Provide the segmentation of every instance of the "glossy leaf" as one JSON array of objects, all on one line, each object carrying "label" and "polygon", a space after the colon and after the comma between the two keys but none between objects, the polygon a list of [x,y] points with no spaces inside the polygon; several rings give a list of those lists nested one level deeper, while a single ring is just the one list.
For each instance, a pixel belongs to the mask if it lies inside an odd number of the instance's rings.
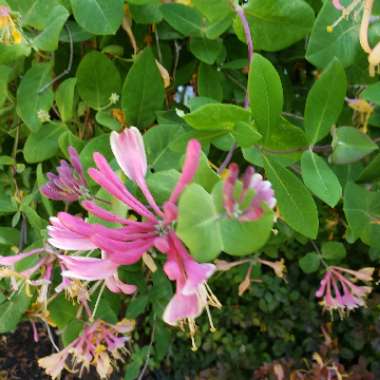
[{"label": "glossy leaf", "polygon": [[345,73],[342,64],[335,58],[328,67],[323,72],[320,77],[316,81],[309,93],[306,101],[304,125],[307,139],[310,144],[314,144],[319,141],[327,135],[334,124],[337,120],[342,110],[347,88],[347,82]]},{"label": "glossy leaf", "polygon": [[39,92],[51,79],[51,65],[48,63],[39,63],[30,68],[22,79],[17,91],[17,113],[27,126],[35,133],[40,128],[42,124],[38,117],[38,112],[41,111],[48,113],[53,102],[54,96],[51,87],[47,88],[44,92]]},{"label": "glossy leaf", "polygon": [[71,120],[73,116],[74,108],[74,100],[75,90],[77,79],[75,78],[69,78],[61,83],[57,90],[55,94],[55,99],[62,121],[66,122]]},{"label": "glossy leaf", "polygon": [[296,175],[269,158],[264,156],[264,164],[266,175],[272,183],[280,212],[281,216],[293,229],[310,238],[314,239],[317,235],[319,223],[317,209],[314,200],[306,188]]},{"label": "glossy leaf", "polygon": [[57,154],[59,150],[59,138],[61,134],[65,132],[65,126],[61,124],[57,123],[49,123],[43,125],[38,131],[33,133],[29,135],[27,139],[23,150],[25,161],[28,163],[34,163],[41,162],[50,158]]},{"label": "glossy leaf", "polygon": [[77,85],[79,94],[86,103],[93,108],[98,110],[108,105],[110,101],[110,97],[112,93],[120,94],[120,75],[113,62],[100,52],[90,52],[82,59],[77,71]]},{"label": "glossy leaf", "polygon": [[132,66],[127,75],[122,91],[122,105],[127,121],[130,125],[134,125],[140,128],[144,128],[151,125],[155,119],[155,112],[163,108],[165,94],[163,82],[155,61],[154,57],[150,48],[146,48],[137,56]]},{"label": "glossy leaf", "polygon": [[323,158],[310,151],[307,151],[302,154],[301,165],[302,177],[305,184],[313,194],[332,207],[336,206],[340,199],[342,194],[342,189],[339,181],[337,177]]},{"label": "glossy leaf", "polygon": [[222,235],[217,222],[219,217],[211,196],[199,185],[192,184],[186,188],[179,201],[179,212],[177,229],[176,230],[178,235],[183,241],[189,249],[192,255],[198,260],[202,262],[210,261],[217,257],[223,247]]},{"label": "glossy leaf", "polygon": [[[305,1],[299,0],[251,0],[244,9],[250,26],[253,39],[258,50],[277,51],[286,48],[304,37],[311,31],[314,20],[314,13],[311,7]],[[242,24],[237,17],[235,20],[235,30],[238,36],[241,40],[245,41]]]},{"label": "glossy leaf", "polygon": [[252,111],[252,115],[258,130],[263,136],[263,142],[265,143],[269,141],[274,129],[279,125],[283,104],[283,92],[280,78],[276,70],[270,62],[270,61],[258,54],[256,54],[250,67],[248,86],[248,90],[250,105]]},{"label": "glossy leaf", "polygon": [[207,104],[188,114],[183,117],[186,122],[193,128],[199,130],[221,130],[232,131],[235,127],[236,123],[241,122],[249,123],[250,119],[250,111],[235,105],[215,103]]},{"label": "glossy leaf", "polygon": [[339,18],[339,14],[333,5],[331,1],[325,1],[323,6],[314,24],[307,48],[306,57],[310,62],[318,67],[326,67],[334,57],[338,58],[345,68],[353,64],[360,51],[359,40],[359,28],[360,18],[354,18],[350,17],[341,21],[331,33],[326,29],[330,26]]},{"label": "glossy leaf", "polygon": [[378,146],[366,135],[360,132],[359,130],[352,127],[341,127],[336,129],[332,145],[333,151],[330,157],[330,161],[335,164],[348,164],[359,160],[374,151],[378,149]]},{"label": "glossy leaf", "polygon": [[74,16],[75,19],[82,28],[91,33],[103,35],[114,34],[121,24],[124,11],[123,7],[124,5],[124,0],[70,0]]},{"label": "glossy leaf", "polygon": [[165,20],[176,30],[185,36],[192,36],[197,37],[201,36],[202,28],[203,25],[202,16],[196,9],[186,6],[182,4],[165,4],[161,6],[161,11],[163,15]]}]

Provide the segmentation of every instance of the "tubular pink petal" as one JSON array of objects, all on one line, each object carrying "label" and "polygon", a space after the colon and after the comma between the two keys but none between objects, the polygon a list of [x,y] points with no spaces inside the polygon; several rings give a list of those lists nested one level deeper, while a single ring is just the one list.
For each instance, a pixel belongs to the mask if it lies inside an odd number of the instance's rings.
[{"label": "tubular pink petal", "polygon": [[109,169],[112,173],[112,174],[108,171],[97,170],[93,168],[88,169],[88,173],[91,178],[108,192],[127,205],[131,208],[137,213],[153,221],[157,220],[156,219],[153,213],[152,213],[127,190],[116,175],[109,167]]},{"label": "tubular pink petal", "polygon": [[97,217],[102,219],[113,223],[117,223],[129,225],[136,225],[140,222],[130,220],[126,218],[116,215],[109,211],[104,209],[93,202],[88,200],[81,202],[82,207],[84,208],[90,213]]},{"label": "tubular pink petal", "polygon": [[194,140],[190,140],[187,146],[185,161],[182,169],[182,173],[170,197],[169,202],[173,203],[175,204],[186,186],[191,182],[198,168],[200,159],[201,151],[201,144],[197,140],[193,139]]},{"label": "tubular pink petal", "polygon": [[143,240],[132,242],[134,243],[116,241],[105,237],[101,235],[95,235],[90,238],[99,248],[103,250],[107,253],[110,260],[116,263],[121,264],[131,264],[135,263],[140,260],[141,256],[149,249],[153,246],[154,239]]},{"label": "tubular pink petal", "polygon": [[119,133],[113,131],[110,136],[111,148],[114,155],[120,167],[129,178],[137,183],[143,178],[145,177],[147,170],[147,162],[143,139],[139,130],[135,127],[130,127]]},{"label": "tubular pink petal", "polygon": [[64,264],[65,269],[66,270],[62,272],[62,276],[66,277],[79,279],[91,281],[105,279],[113,275],[117,269],[119,265],[107,259],[102,259],[87,257],[77,257],[61,255],[59,257],[60,261]]},{"label": "tubular pink petal", "polygon": [[7,266],[13,265],[22,260],[25,258],[29,257],[38,253],[41,253],[42,250],[37,250],[40,252],[36,252],[35,250],[29,252],[17,254],[12,256],[0,256],[0,265]]}]

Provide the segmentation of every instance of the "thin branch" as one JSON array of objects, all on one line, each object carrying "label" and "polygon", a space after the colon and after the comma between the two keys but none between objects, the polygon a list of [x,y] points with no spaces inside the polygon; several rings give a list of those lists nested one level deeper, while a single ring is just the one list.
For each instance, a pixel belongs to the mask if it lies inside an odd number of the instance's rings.
[{"label": "thin branch", "polygon": [[180,52],[182,48],[182,47],[175,39],[174,43],[175,47],[175,57],[173,69],[172,75],[173,81],[174,82],[176,75],[177,70],[179,62]]},{"label": "thin branch", "polygon": [[[249,66],[252,62],[254,51],[254,46],[249,24],[244,12],[244,9],[239,5],[235,5],[235,11],[237,15],[240,19],[242,23],[243,27],[248,48],[248,58]],[[221,174],[227,167],[231,161],[234,153],[237,147],[236,143],[234,143],[227,154],[226,158],[221,165],[218,170],[218,174]],[[245,88],[246,93],[244,101],[244,107],[248,109],[249,105],[248,88]]]},{"label": "thin branch", "polygon": [[73,64],[74,52],[73,39],[71,31],[68,25],[66,24],[65,23],[65,28],[68,34],[69,40],[70,51],[69,54],[69,60],[67,68],[61,73],[46,84],[38,90],[37,94],[40,94],[63,77],[70,73]]},{"label": "thin branch", "polygon": [[152,328],[151,339],[148,348],[148,349],[145,362],[143,367],[141,371],[137,380],[142,380],[144,375],[146,371],[148,366],[151,353],[151,351],[154,340],[155,330],[156,325],[155,321]]},{"label": "thin branch", "polygon": [[159,63],[162,64],[162,53],[160,44],[160,40],[158,32],[157,27],[155,27],[154,32],[156,44],[156,46],[158,58]]}]

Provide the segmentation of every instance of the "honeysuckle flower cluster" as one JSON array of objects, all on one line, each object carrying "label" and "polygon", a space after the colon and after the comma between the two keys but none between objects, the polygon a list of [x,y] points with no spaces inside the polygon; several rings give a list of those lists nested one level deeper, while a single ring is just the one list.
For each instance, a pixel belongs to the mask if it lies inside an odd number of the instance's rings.
[{"label": "honeysuckle flower cluster", "polygon": [[[366,297],[372,292],[372,287],[368,286],[373,279],[374,268],[363,268],[357,271],[346,268],[335,266],[327,267],[327,270],[316,293],[316,297],[324,299],[321,302],[325,309],[331,312],[337,311],[342,318],[347,312],[366,305]],[[357,285],[356,281],[361,281],[367,285]]]},{"label": "honeysuckle flower cluster", "polygon": [[71,145],[68,149],[70,160],[70,165],[66,160],[61,160],[59,167],[57,169],[58,175],[51,173],[47,173],[48,181],[41,189],[42,194],[51,199],[56,200],[60,200],[68,202],[73,202],[79,200],[80,198],[88,193],[87,182],[84,176],[83,169],[77,151]]},{"label": "honeysuckle flower cluster", "polygon": [[264,212],[263,206],[273,209],[276,205],[276,201],[271,183],[264,180],[261,174],[255,172],[254,168],[250,166],[248,167],[242,177],[242,187],[240,192],[236,196],[236,189],[239,173],[239,168],[237,164],[233,163],[229,166],[228,175],[224,183],[224,206],[228,216],[233,218],[237,218],[240,221],[253,221],[259,219]]},{"label": "honeysuckle flower cluster", "polygon": [[[160,207],[156,202],[147,185],[145,177],[148,167],[143,140],[139,130],[132,126],[120,133],[112,132],[110,140],[113,153],[119,166],[127,177],[136,183],[144,196],[149,206],[145,205],[130,193],[102,155],[98,153],[93,154],[96,168],[90,168],[88,173],[92,179],[110,194],[128,206],[142,220],[134,220],[114,214],[100,206],[93,200],[85,199],[80,204],[91,214],[105,221],[121,224],[119,228],[112,228],[99,224],[91,224],[82,218],[62,211],[50,220],[51,224],[48,228],[49,244],[59,249],[67,251],[75,251],[75,255],[58,255],[64,278],[92,281],[103,281],[110,291],[131,294],[137,290],[135,286],[124,283],[119,280],[117,270],[122,265],[129,265],[138,262],[147,251],[154,248],[168,257],[164,269],[170,280],[176,283],[177,289],[173,298],[169,303],[163,315],[164,320],[172,326],[188,322],[192,339],[195,332],[195,320],[205,308],[210,316],[208,306],[222,307],[208,286],[207,280],[215,270],[214,264],[198,264],[187,252],[186,248],[175,233],[174,226],[178,215],[177,202],[184,189],[192,180],[195,174],[200,160],[201,146],[196,140],[191,140],[188,144],[182,173],[168,200]],[[58,176],[49,174],[49,183],[42,188],[42,193],[53,199],[71,201],[80,199],[86,188],[86,184],[78,157],[74,149],[70,148],[71,166],[63,160],[58,170]],[[78,256],[79,252],[91,251],[100,248],[102,257],[88,257]]]},{"label": "honeysuckle flower cluster", "polygon": [[6,45],[13,44],[18,44],[22,43],[23,39],[22,34],[18,26],[19,20],[19,16],[15,13],[11,11],[11,9],[4,5],[0,5],[0,42]]},{"label": "honeysuckle flower cluster", "polygon": [[98,320],[93,323],[86,326],[81,335],[61,351],[46,357],[41,358],[38,362],[41,367],[45,369],[46,373],[54,379],[59,378],[63,369],[67,369],[73,373],[78,373],[80,378],[84,370],[88,370],[91,365],[95,367],[98,374],[101,379],[106,379],[110,377],[118,361],[123,360],[128,351],[125,347],[126,343],[130,338],[130,334],[134,327],[134,323],[127,320],[123,320],[114,325],[112,325],[101,320]]}]

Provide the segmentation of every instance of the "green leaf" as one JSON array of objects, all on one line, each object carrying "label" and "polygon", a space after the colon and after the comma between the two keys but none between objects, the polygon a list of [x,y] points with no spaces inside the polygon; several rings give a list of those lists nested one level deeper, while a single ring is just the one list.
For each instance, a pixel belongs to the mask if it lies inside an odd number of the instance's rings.
[{"label": "green leaf", "polygon": [[118,121],[115,118],[113,114],[113,110],[111,109],[106,109],[108,110],[98,111],[96,114],[95,118],[97,123],[111,130],[119,131],[123,128],[122,127]]},{"label": "green leaf", "polygon": [[122,107],[125,113],[127,121],[130,125],[134,125],[140,128],[144,128],[150,126],[155,121],[155,112],[162,109],[164,104],[165,94],[163,82],[155,61],[151,48],[145,48],[136,58],[125,80],[122,92]]},{"label": "green leaf", "polygon": [[314,200],[302,182],[291,172],[274,161],[263,155],[265,171],[273,186],[280,211],[281,216],[293,229],[307,237],[314,239],[317,236],[319,223],[317,209]]},{"label": "green leaf", "polygon": [[350,230],[353,241],[359,238],[366,244],[380,249],[380,242],[378,238],[380,231],[380,224],[377,223],[380,219],[380,192],[371,192],[362,187],[355,184],[353,182],[349,182],[346,186],[344,192],[344,211]]},{"label": "green leaf", "polygon": [[348,17],[344,19],[334,28],[333,32],[328,32],[327,27],[333,24],[339,18],[339,14],[333,5],[331,1],[325,1],[323,6],[314,24],[312,32],[309,41],[305,58],[317,67],[326,67],[334,57],[338,58],[345,68],[354,63],[360,51],[358,29],[359,31],[360,18],[352,17]]},{"label": "green leaf", "polygon": [[221,20],[233,12],[233,9],[229,0],[206,0],[208,1],[200,0],[193,0],[192,3],[196,9],[197,9],[211,21]]},{"label": "green leaf", "polygon": [[252,124],[244,122],[237,122],[234,129],[232,133],[236,140],[237,145],[244,148],[249,147],[259,142],[262,138],[262,136],[256,129]]},{"label": "green leaf", "polygon": [[215,259],[223,248],[221,233],[217,222],[219,217],[210,194],[205,191],[202,187],[197,184],[191,184],[185,190],[180,198],[178,210],[179,210],[178,222],[176,232],[189,249],[191,253],[198,261],[205,262]]},{"label": "green leaf", "polygon": [[[37,166],[36,173],[37,180],[36,181],[39,190],[47,181],[45,177],[43,173],[42,164],[38,164]],[[41,200],[49,216],[53,216],[54,210],[53,212],[53,207],[51,202],[48,198],[41,194]]]},{"label": "green leaf", "polygon": [[219,177],[213,169],[211,169],[207,156],[202,152],[201,153],[200,162],[195,175],[193,179],[194,182],[200,184],[206,191],[210,192],[213,188],[215,184],[219,181]]},{"label": "green leaf", "polygon": [[263,144],[267,143],[270,139],[274,129],[279,125],[283,104],[283,92],[280,78],[276,70],[270,62],[270,61],[258,54],[255,54],[253,61],[250,67],[248,86],[248,93],[253,119],[255,120],[258,131],[263,135]]},{"label": "green leaf", "polygon": [[23,315],[28,308],[32,300],[32,298],[28,296],[24,290],[20,290],[12,300],[4,302],[0,306],[0,333],[11,332],[15,330]]},{"label": "green leaf", "polygon": [[0,68],[0,107],[3,106],[3,105],[6,100],[8,96],[8,83],[10,75],[12,70],[9,66],[1,65]]},{"label": "green leaf", "polygon": [[[281,50],[289,46],[303,38],[310,32],[314,21],[314,13],[312,8],[303,0],[250,0],[244,11],[251,29],[252,36],[257,50],[276,51]],[[239,18],[237,17],[234,24],[235,31],[241,40],[245,42],[245,37],[242,24]]]},{"label": "green leaf", "polygon": [[88,141],[83,149],[80,153],[80,159],[83,166],[86,172],[89,167],[94,167],[93,156],[94,152],[98,152],[102,154],[109,160],[113,159],[113,155],[110,146],[109,138],[109,134],[105,134],[95,137]]},{"label": "green leaf", "polygon": [[366,100],[376,104],[376,105],[380,105],[380,82],[376,82],[378,83],[370,84],[360,95],[360,97]]},{"label": "green leaf", "polygon": [[337,177],[322,157],[310,151],[305,151],[302,156],[301,161],[301,167],[302,177],[305,184],[311,191],[315,195],[331,207],[334,207],[339,201],[342,195],[342,189],[339,181]]},{"label": "green leaf", "polygon": [[[292,124],[286,119],[281,117],[277,126],[272,131],[269,140],[264,144],[263,144],[268,151],[268,155],[270,155],[272,150],[274,151],[273,157],[278,161],[282,160],[285,164],[289,164],[300,159],[301,152],[307,148],[307,143],[305,135],[302,129]],[[289,151],[289,153],[285,152]]]},{"label": "green leaf", "polygon": [[192,37],[190,40],[190,44],[189,46],[190,50],[196,58],[205,63],[210,65],[214,64],[216,60],[220,54],[223,48],[223,43],[221,39],[212,40],[202,37]]},{"label": "green leaf", "polygon": [[380,178],[380,154],[377,154],[361,172],[360,175],[357,180],[360,182],[367,182],[376,180]]},{"label": "green leaf", "polygon": [[133,20],[141,24],[149,24],[158,23],[163,20],[163,16],[161,10],[161,5],[160,0],[151,0],[150,4],[138,5],[132,4],[128,4],[130,10],[132,15]]},{"label": "green leaf", "polygon": [[111,34],[115,34],[121,24],[124,12],[124,0],[70,0],[75,20],[76,20],[81,27],[91,33],[103,35]]},{"label": "green leaf", "polygon": [[145,310],[149,303],[149,296],[147,295],[140,295],[133,299],[128,303],[128,306],[125,317],[129,319],[135,319],[142,314]]},{"label": "green leaf", "polygon": [[348,164],[359,160],[374,151],[378,149],[378,147],[371,139],[371,138],[357,129],[352,127],[341,127],[336,129],[333,139],[332,145],[333,151],[330,157],[330,161],[335,164]]},{"label": "green leaf", "polygon": [[67,300],[64,293],[61,293],[54,299],[50,302],[48,306],[49,316],[50,320],[60,329],[62,329],[70,323],[76,318],[77,307],[71,302]]},{"label": "green leaf", "polygon": [[182,156],[182,152],[172,150],[170,144],[176,137],[180,135],[183,130],[183,128],[176,125],[162,124],[148,130],[144,135],[144,142],[148,159],[149,165],[152,168],[156,171],[172,169],[173,168],[179,168],[179,160]]},{"label": "green leaf", "polygon": [[12,198],[8,195],[2,190],[0,193],[0,215],[3,214],[7,214],[12,213],[17,211],[17,206],[16,202],[12,196]]},{"label": "green leaf", "polygon": [[73,319],[62,331],[62,342],[65,347],[67,346],[73,341],[82,333],[84,326],[85,326],[83,321],[77,319]]},{"label": "green leaf", "polygon": [[299,260],[299,265],[303,272],[308,274],[316,272],[319,269],[320,265],[320,256],[315,252],[309,252]]},{"label": "green leaf", "polygon": [[50,123],[45,124],[36,132],[29,135],[25,143],[23,151],[25,160],[28,163],[34,163],[41,162],[55,156],[59,150],[59,145],[58,141],[61,134],[65,132],[66,128],[63,124],[50,122]]},{"label": "green leaf", "polygon": [[171,193],[179,179],[180,174],[177,170],[171,169],[169,170],[165,170],[154,173],[149,174],[147,178],[147,182],[150,189],[155,200],[160,204],[162,204],[167,201]]},{"label": "green leaf", "polygon": [[307,139],[310,144],[314,144],[319,141],[327,135],[335,122],[336,122],[343,108],[347,87],[347,81],[344,69],[341,63],[335,58],[317,80],[309,92],[306,102],[304,125]]},{"label": "green leaf", "polygon": [[120,84],[121,80],[120,75],[114,63],[103,54],[95,51],[94,51],[87,54],[81,61],[77,71],[77,85],[79,94],[83,100],[93,108],[98,110],[108,105],[109,103],[109,99],[112,93],[120,93]]},{"label": "green leaf", "polygon": [[55,94],[55,99],[58,109],[60,115],[63,122],[66,122],[71,120],[73,116],[74,100],[75,88],[77,80],[76,78],[69,78],[62,82],[59,86]]},{"label": "green leaf", "polygon": [[35,48],[39,50],[43,50],[51,52],[57,49],[60,34],[66,21],[70,15],[66,8],[58,3],[55,5],[50,2],[46,2],[46,0],[38,0],[33,6],[30,12],[28,12],[28,17],[24,22],[28,25],[33,27],[41,32],[37,36],[32,39],[32,43]]},{"label": "green leaf", "polygon": [[238,106],[229,104],[211,103],[203,106],[188,114],[183,117],[186,122],[193,128],[199,130],[207,130],[211,131],[218,130],[232,131],[235,127],[236,123],[241,122],[250,123],[250,111]]},{"label": "green leaf", "polygon": [[17,229],[9,227],[0,227],[0,245],[11,246],[18,246],[20,238],[20,233]]},{"label": "green leaf", "polygon": [[219,72],[213,67],[202,62],[199,67],[198,78],[198,92],[200,96],[204,97],[208,97],[214,99],[218,101],[222,101],[223,97],[223,88],[221,82],[221,73]]},{"label": "green leaf", "polygon": [[161,7],[161,11],[163,15],[166,22],[172,27],[179,32],[185,36],[194,36],[196,37],[201,36],[202,32],[203,23],[202,19],[202,15],[195,9],[181,4],[163,4]]},{"label": "green leaf", "polygon": [[31,67],[26,73],[22,79],[17,91],[17,113],[27,126],[35,133],[40,128],[42,124],[38,117],[38,112],[40,111],[49,112],[52,105],[54,96],[51,87],[39,94],[39,90],[51,80],[51,63],[39,63]]},{"label": "green leaf", "polygon": [[321,251],[323,259],[333,263],[338,263],[343,259],[346,257],[346,251],[345,247],[342,243],[338,242],[330,241],[328,241],[323,243],[321,247]]}]

